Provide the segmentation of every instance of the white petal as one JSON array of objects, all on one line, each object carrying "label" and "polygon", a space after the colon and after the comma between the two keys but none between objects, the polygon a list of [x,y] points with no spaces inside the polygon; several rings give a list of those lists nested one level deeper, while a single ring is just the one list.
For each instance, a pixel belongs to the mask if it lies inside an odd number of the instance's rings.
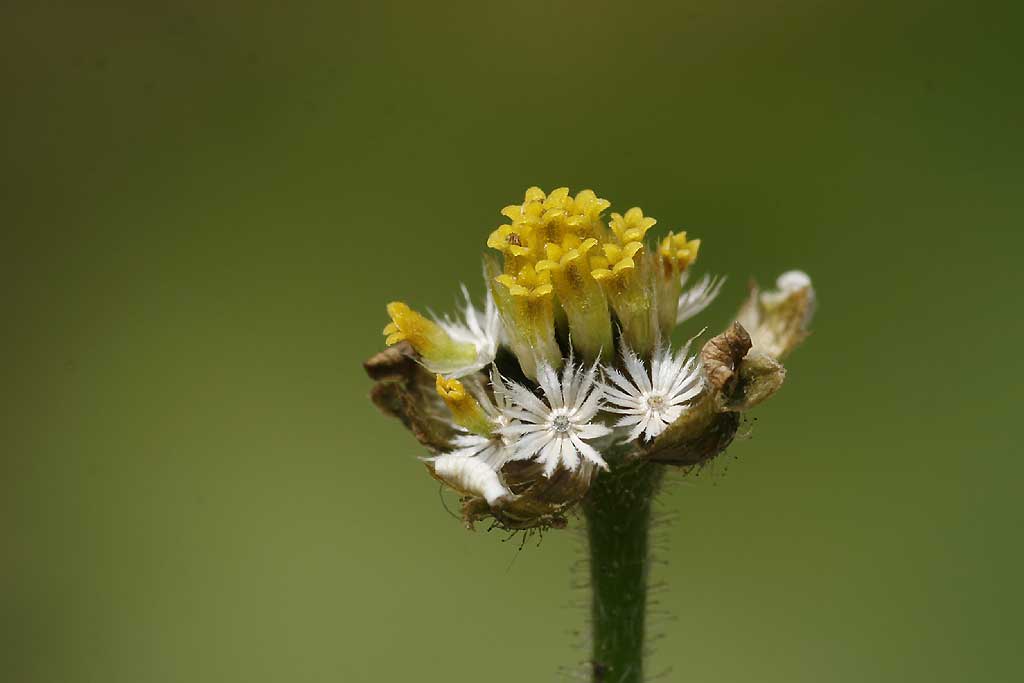
[{"label": "white petal", "polygon": [[560,458],[564,466],[571,471],[575,471],[579,466],[579,454],[578,449],[574,446],[574,442],[567,438],[559,438],[560,446]]},{"label": "white petal", "polygon": [[625,376],[615,368],[607,367],[605,371],[606,376],[625,393],[631,395],[637,394],[637,388],[627,380]]},{"label": "white petal", "polygon": [[606,470],[608,470],[608,466],[597,450],[583,441],[577,435],[570,435],[572,443],[583,457]]},{"label": "white petal", "polygon": [[544,446],[538,459],[540,462],[544,463],[544,476],[549,477],[553,474],[559,463],[558,449],[559,445],[556,440],[552,440]]},{"label": "white petal", "polygon": [[623,359],[630,377],[640,390],[648,393],[652,391],[652,386],[649,378],[641,360],[632,350],[627,347],[623,347]]},{"label": "white petal", "polygon": [[557,408],[564,406],[560,383],[557,375],[551,366],[542,362],[538,369],[538,381],[550,407]]},{"label": "white petal", "polygon": [[718,295],[727,278],[721,277],[710,278],[707,274],[691,288],[684,291],[679,298],[677,306],[677,325],[697,315],[710,305]]},{"label": "white petal", "polygon": [[527,435],[512,444],[512,453],[510,458],[514,460],[524,460],[533,458],[544,446],[551,438],[547,431],[534,433]]},{"label": "white petal", "polygon": [[575,432],[581,439],[592,439],[601,437],[611,433],[612,430],[608,427],[602,424],[596,423],[592,423],[576,428]]},{"label": "white petal", "polygon": [[517,383],[511,383],[510,390],[513,399],[518,407],[528,412],[537,418],[543,420],[550,412],[549,408],[532,392],[525,387]]},{"label": "white petal", "polygon": [[[642,405],[643,401],[641,397],[630,396],[623,393],[612,387],[606,385],[602,387],[604,397],[607,402],[622,407],[638,407]],[[605,409],[611,410],[606,407]]]},{"label": "white petal", "polygon": [[667,425],[661,420],[660,416],[652,415],[652,418],[648,422],[644,430],[644,436],[646,440],[649,440],[663,431]]},{"label": "white petal", "polygon": [[619,419],[615,424],[616,427],[635,425],[642,422],[646,418],[647,414],[646,412],[642,413],[629,414]]},{"label": "white petal", "polygon": [[646,412],[647,408],[639,404],[627,407],[610,406],[606,404],[602,408],[603,411],[616,414],[641,414]]},{"label": "white petal", "polygon": [[596,388],[595,386],[598,366],[596,362],[587,370],[580,373],[581,379],[571,403],[567,397],[566,405],[571,405],[574,411],[579,411],[592,388],[596,394],[604,394],[599,384]]},{"label": "white petal", "polygon": [[512,437],[520,436],[531,433],[547,431],[547,425],[531,423],[529,424],[513,424],[503,427],[498,430],[501,434]]},{"label": "white petal", "polygon": [[601,408],[601,403],[604,395],[599,391],[594,391],[572,416],[573,421],[578,424],[588,422],[593,419]]}]

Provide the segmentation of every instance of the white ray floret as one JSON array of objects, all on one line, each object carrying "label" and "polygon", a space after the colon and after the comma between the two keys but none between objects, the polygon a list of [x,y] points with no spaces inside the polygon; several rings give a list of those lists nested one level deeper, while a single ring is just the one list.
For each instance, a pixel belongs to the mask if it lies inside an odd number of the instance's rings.
[{"label": "white ray floret", "polygon": [[514,440],[514,459],[535,459],[544,465],[545,477],[553,474],[559,465],[570,471],[576,471],[584,459],[607,470],[607,465],[599,452],[588,441],[608,435],[612,431],[606,426],[594,421],[602,406],[602,392],[597,380],[597,363],[589,368],[574,366],[571,356],[564,367],[561,377],[549,366],[543,363],[538,370],[538,381],[544,395],[544,400],[522,385],[512,382],[504,385],[512,406],[504,411],[508,417],[520,421],[502,428],[501,433]]},{"label": "white ray floret", "polygon": [[674,354],[669,346],[663,346],[656,350],[651,361],[649,374],[642,361],[632,350],[624,346],[622,354],[628,376],[611,367],[605,369],[606,382],[603,387],[606,402],[605,411],[623,414],[615,426],[632,428],[627,438],[632,441],[642,436],[646,440],[653,439],[683,414],[690,401],[700,394],[703,389],[703,381],[696,357],[685,357],[689,349],[688,345]]},{"label": "white ray floret", "polygon": [[[726,279],[725,277],[705,275],[680,295],[677,306],[677,324],[681,323],[692,318],[700,313],[710,305],[718,295]],[[688,277],[688,273],[684,273],[682,277],[683,285]]]},{"label": "white ray floret", "polygon": [[462,314],[454,319],[448,316],[441,318],[435,317],[435,321],[454,341],[472,344],[477,352],[475,361],[469,364],[457,366],[433,367],[425,363],[427,369],[444,375],[450,378],[459,378],[482,369],[493,362],[501,339],[502,325],[493,297],[487,292],[484,310],[480,312],[473,304],[467,288],[463,285],[461,289],[465,302]]}]

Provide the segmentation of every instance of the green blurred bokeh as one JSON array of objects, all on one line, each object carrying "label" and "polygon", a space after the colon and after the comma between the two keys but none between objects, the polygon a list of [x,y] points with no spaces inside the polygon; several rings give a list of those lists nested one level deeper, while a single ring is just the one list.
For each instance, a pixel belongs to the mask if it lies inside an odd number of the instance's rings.
[{"label": "green blurred bokeh", "polygon": [[0,679],[28,683],[552,680],[587,657],[578,646],[585,594],[572,588],[579,536],[550,532],[540,547],[464,530],[447,514],[410,435],[370,407],[360,361],[382,347],[383,303],[394,298],[445,311],[463,280],[480,294],[479,254],[503,207],[530,185],[592,187],[619,209],[639,204],[665,229],[685,227],[704,240],[699,270],[732,275],[707,325],[724,326],[752,275],[763,282],[794,266],[814,275],[821,303],[813,338],[790,359],[787,385],[724,457],[699,477],[675,478],[661,504],[678,519],[665,528],[656,578],[667,582],[651,667],[673,681],[1020,681],[1022,526],[1016,404],[1021,394],[1019,265],[1024,167],[1021,12],[1008,4],[785,2],[587,3],[162,3],[6,3],[0,13],[3,382],[0,457]]}]

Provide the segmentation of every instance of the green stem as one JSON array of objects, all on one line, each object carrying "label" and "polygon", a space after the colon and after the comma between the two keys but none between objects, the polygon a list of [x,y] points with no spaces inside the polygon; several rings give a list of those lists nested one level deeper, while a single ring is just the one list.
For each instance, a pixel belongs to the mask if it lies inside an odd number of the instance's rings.
[{"label": "green stem", "polygon": [[649,553],[648,547],[652,500],[662,476],[663,466],[636,463],[621,466],[597,477],[584,504],[588,532],[592,597],[591,613],[593,630],[592,661],[594,683],[638,683],[642,681]]}]

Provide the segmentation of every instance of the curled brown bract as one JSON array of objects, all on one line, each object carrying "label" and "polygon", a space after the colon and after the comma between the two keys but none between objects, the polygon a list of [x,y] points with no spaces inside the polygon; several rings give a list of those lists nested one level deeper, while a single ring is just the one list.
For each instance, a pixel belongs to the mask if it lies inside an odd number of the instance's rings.
[{"label": "curled brown bract", "polygon": [[741,324],[734,322],[726,331],[711,339],[706,343],[701,352],[701,359],[703,363],[708,383],[713,390],[722,393],[729,393],[735,382],[737,368],[750,349],[752,344],[749,334]]},{"label": "curled brown bract", "polygon": [[416,360],[415,353],[407,342],[401,342],[373,356],[364,363],[364,368],[371,379],[377,380],[370,393],[371,400],[383,413],[398,418],[412,433],[419,442],[433,453],[440,453],[447,448],[454,431],[449,422],[442,418],[444,407],[434,388],[435,376],[424,369]]}]

